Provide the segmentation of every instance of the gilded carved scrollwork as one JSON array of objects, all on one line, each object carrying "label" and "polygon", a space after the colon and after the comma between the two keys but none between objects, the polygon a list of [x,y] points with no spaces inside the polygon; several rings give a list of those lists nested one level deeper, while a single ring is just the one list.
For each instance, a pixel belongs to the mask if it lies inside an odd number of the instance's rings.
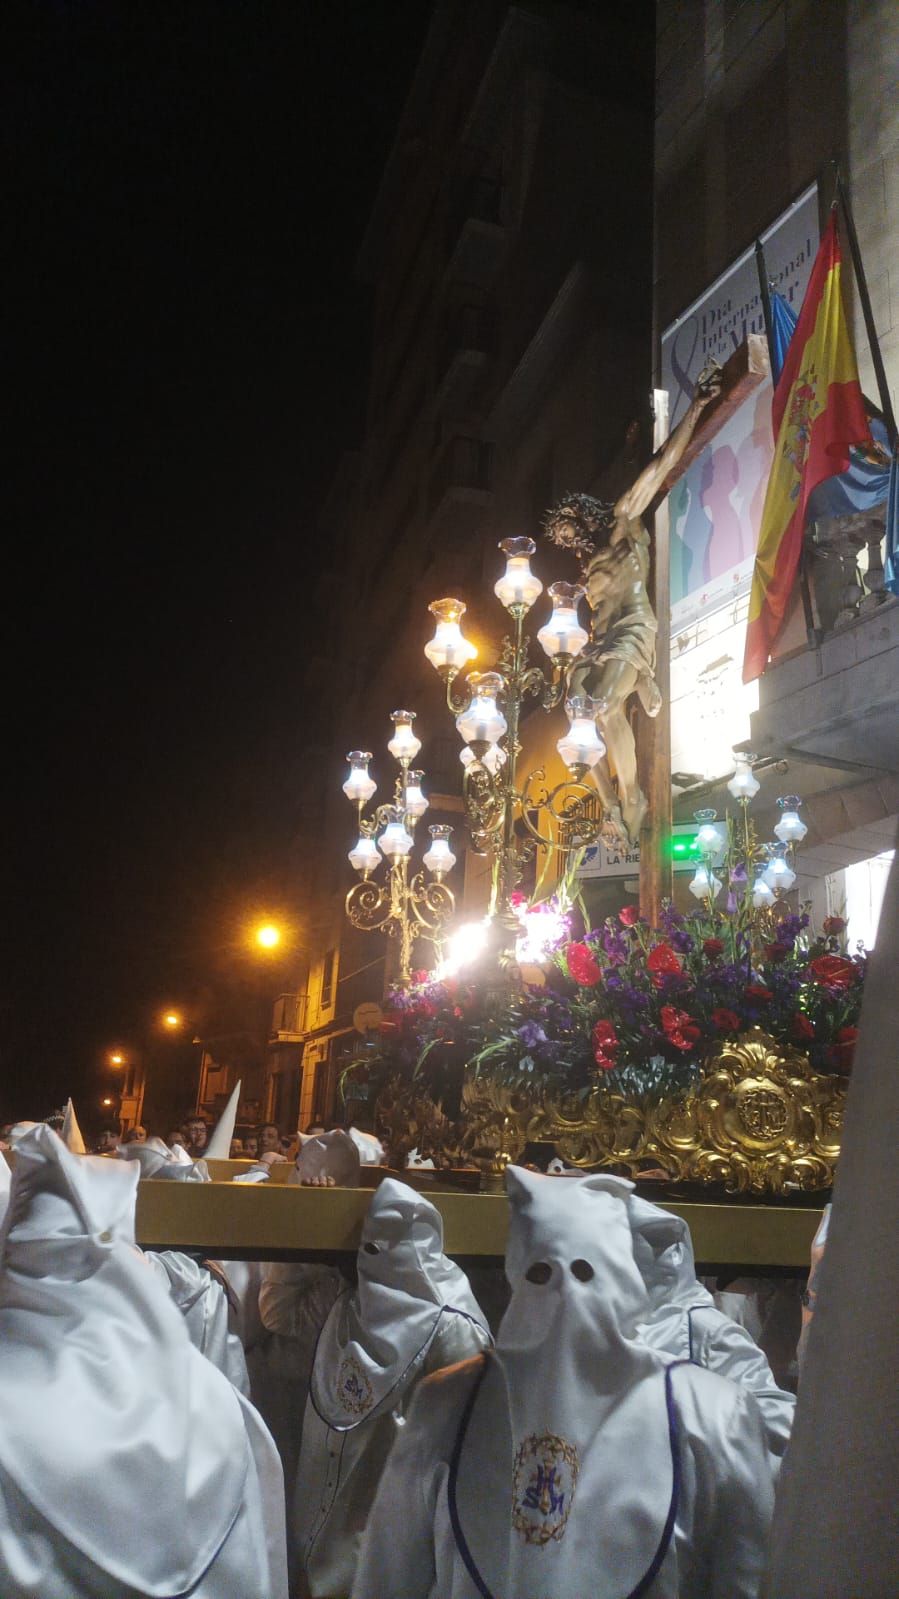
[{"label": "gilded carved scrollwork", "polygon": [[846,1086],[843,1079],[815,1074],[802,1054],[784,1050],[758,1028],[721,1047],[706,1060],[699,1088],[683,1096],[649,1108],[629,1102],[599,1086],[584,1100],[539,1098],[484,1078],[470,1078],[463,1093],[464,1148],[471,1155],[494,1154],[497,1168],[520,1157],[527,1141],[552,1141],[565,1162],[585,1170],[613,1166],[634,1175],[651,1165],[675,1180],[722,1184],[739,1193],[780,1193],[792,1188],[816,1191],[831,1184],[839,1151]]}]

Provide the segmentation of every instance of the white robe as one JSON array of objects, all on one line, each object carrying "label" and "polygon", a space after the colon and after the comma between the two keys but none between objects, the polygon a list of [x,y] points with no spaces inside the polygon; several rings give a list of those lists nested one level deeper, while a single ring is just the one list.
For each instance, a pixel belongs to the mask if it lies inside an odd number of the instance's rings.
[{"label": "white robe", "polygon": [[412,1394],[423,1375],[476,1354],[492,1343],[486,1322],[462,1270],[443,1254],[443,1220],[430,1201],[401,1182],[388,1177],[375,1192],[365,1220],[358,1254],[356,1290],[344,1293],[330,1311],[318,1342],[304,1419],[293,1523],[294,1541],[309,1593],[328,1599],[349,1595],[365,1523],[390,1449],[402,1431]]},{"label": "white robe", "polygon": [[648,1316],[639,1325],[639,1336],[651,1347],[675,1360],[689,1360],[751,1390],[762,1413],[769,1450],[775,1470],[789,1443],[796,1396],[779,1388],[766,1358],[748,1331],[716,1309],[712,1296],[696,1279],[692,1241],[686,1221],[632,1195],[628,1207],[634,1239],[634,1255],[649,1296]]},{"label": "white robe", "polygon": [[0,1594],[6,1599],[218,1599],[287,1599],[281,1470],[272,1441],[256,1413],[215,1367],[192,1347],[180,1313],[133,1241],[138,1165],[71,1154],[49,1127],[38,1126],[18,1141],[9,1211],[0,1256]]},{"label": "white robe", "polygon": [[512,1203],[506,1268],[513,1295],[499,1331],[495,1356],[456,1367],[423,1383],[381,1481],[364,1541],[352,1599],[637,1599],[755,1599],[773,1502],[773,1481],[758,1407],[749,1393],[688,1363],[669,1363],[635,1336],[648,1300],[635,1264],[625,1201],[632,1185],[602,1175],[564,1182],[510,1168],[506,1175]]}]

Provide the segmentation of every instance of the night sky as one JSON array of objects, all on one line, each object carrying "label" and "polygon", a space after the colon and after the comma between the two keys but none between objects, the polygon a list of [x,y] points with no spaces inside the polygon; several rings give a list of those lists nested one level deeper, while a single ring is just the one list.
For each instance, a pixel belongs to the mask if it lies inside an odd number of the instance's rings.
[{"label": "night sky", "polygon": [[369,334],[369,292],[352,282],[353,263],[430,16],[427,0],[233,0],[229,3],[38,0],[2,8],[5,310],[9,343],[2,363],[8,452],[4,591],[5,721],[0,1119],[45,1115],[71,1091],[92,1120],[108,1047],[144,1040],[161,1005],[193,1006],[233,951],[237,929],[254,907],[278,910],[279,862],[293,817],[282,752],[302,753],[303,600],[318,557],[310,529],[342,448],[358,444],[364,412]]}]

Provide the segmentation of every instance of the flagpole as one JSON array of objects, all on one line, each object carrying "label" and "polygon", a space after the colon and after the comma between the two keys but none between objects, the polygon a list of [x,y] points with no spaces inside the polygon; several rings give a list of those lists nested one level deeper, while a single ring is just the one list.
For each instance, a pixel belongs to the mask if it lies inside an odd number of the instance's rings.
[{"label": "flagpole", "polygon": [[838,166],[836,172],[836,193],[846,230],[872,361],[874,368],[882,411],[891,449],[895,449],[897,441],[897,427],[874,319],[867,282],[850,203]]}]

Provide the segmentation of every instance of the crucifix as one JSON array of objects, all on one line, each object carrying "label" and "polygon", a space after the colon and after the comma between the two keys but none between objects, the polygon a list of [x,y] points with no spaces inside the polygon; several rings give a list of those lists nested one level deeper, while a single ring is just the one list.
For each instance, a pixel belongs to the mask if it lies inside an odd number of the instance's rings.
[{"label": "crucifix", "polygon": [[[641,912],[656,923],[662,898],[671,897],[671,867],[665,847],[671,832],[670,685],[670,567],[667,495],[683,473],[768,373],[767,343],[763,337],[751,335],[722,368],[715,366],[699,377],[689,411],[667,438],[667,403],[657,406],[656,453],[633,485],[611,504],[583,495],[570,495],[549,513],[544,526],[549,540],[578,553],[591,609],[591,640],[571,668],[568,695],[589,701],[607,752],[592,772],[605,814],[607,838],[625,849],[640,845]],[[634,695],[651,722],[640,720],[636,739],[628,712]],[[642,517],[655,506],[655,538],[652,546]]]}]

